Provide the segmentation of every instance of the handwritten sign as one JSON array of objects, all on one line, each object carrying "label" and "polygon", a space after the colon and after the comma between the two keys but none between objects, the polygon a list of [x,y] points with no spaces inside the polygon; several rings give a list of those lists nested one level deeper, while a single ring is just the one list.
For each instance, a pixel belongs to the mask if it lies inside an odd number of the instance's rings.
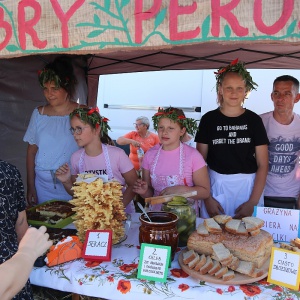
[{"label": "handwritten sign", "polygon": [[166,282],[167,278],[168,268],[170,262],[171,248],[170,246],[167,246],[151,244],[142,243],[141,246],[140,258],[139,262],[137,278],[142,279],[152,280],[162,282]]},{"label": "handwritten sign", "polygon": [[299,271],[300,263],[300,252],[295,252],[279,248],[274,248],[273,246],[271,257],[269,270],[268,277],[268,282],[276,284],[282,286],[288,287],[288,288],[297,290],[299,289],[300,275]]},{"label": "handwritten sign", "polygon": [[274,241],[290,242],[290,240],[294,239],[299,236],[299,210],[265,207],[254,207],[254,215],[259,218],[264,220],[264,226],[261,228],[268,232],[272,235]]},{"label": "handwritten sign", "polygon": [[110,261],[111,259],[112,236],[112,231],[110,230],[88,230],[86,233],[86,237],[83,249],[83,252],[82,257],[87,260],[98,261]]}]

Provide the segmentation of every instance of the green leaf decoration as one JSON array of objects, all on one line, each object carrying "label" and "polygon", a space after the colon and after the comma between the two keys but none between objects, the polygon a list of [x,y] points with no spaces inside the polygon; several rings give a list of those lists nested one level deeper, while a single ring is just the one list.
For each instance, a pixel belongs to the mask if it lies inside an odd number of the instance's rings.
[{"label": "green leaf decoration", "polygon": [[287,35],[291,35],[295,30],[297,23],[297,22],[295,19],[289,26],[287,29]]},{"label": "green leaf decoration", "polygon": [[[91,2],[90,4],[95,7],[95,10],[100,9],[100,11],[102,7],[97,3],[95,2]],[[110,0],[109,1],[110,3]]]},{"label": "green leaf decoration", "polygon": [[10,52],[15,52],[20,50],[20,48],[14,45],[9,45],[5,48]]},{"label": "green leaf decoration", "polygon": [[154,30],[162,23],[166,15],[167,9],[168,8],[165,8],[159,12],[155,19],[154,26],[155,27]]},{"label": "green leaf decoration", "polygon": [[114,40],[118,45],[120,42],[119,38],[115,38]]},{"label": "green leaf decoration", "polygon": [[110,10],[111,0],[105,0],[104,5],[105,10],[109,11]]},{"label": "green leaf decoration", "polygon": [[205,39],[207,38],[209,33],[210,28],[210,24],[211,18],[209,14],[204,20],[202,24],[202,38]]},{"label": "green leaf decoration", "polygon": [[121,8],[125,7],[126,6],[130,3],[130,0],[122,0],[121,4]]},{"label": "green leaf decoration", "polygon": [[94,22],[95,26],[100,26],[101,25],[101,21],[98,15],[94,14]]},{"label": "green leaf decoration", "polygon": [[93,31],[88,34],[88,38],[93,38],[98,36],[102,34],[105,30],[95,30]]},{"label": "green leaf decoration", "polygon": [[231,28],[227,25],[225,25],[224,30],[225,37],[228,38],[231,36]]}]

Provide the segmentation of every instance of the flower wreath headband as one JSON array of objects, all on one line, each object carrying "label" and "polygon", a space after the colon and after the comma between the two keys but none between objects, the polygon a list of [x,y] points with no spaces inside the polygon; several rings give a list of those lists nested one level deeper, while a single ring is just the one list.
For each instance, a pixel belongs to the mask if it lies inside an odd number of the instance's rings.
[{"label": "flower wreath headband", "polygon": [[217,84],[216,85],[217,92],[218,92],[218,88],[225,76],[228,72],[233,72],[237,73],[242,77],[245,82],[247,90],[247,92],[249,92],[253,90],[256,90],[257,85],[253,80],[250,74],[246,69],[244,65],[244,63],[238,61],[238,57],[227,66],[225,67],[220,67],[217,72],[214,72],[214,73],[216,77]]},{"label": "flower wreath headband", "polygon": [[112,131],[111,130],[110,126],[108,124],[109,119],[106,118],[100,115],[98,107],[94,108],[78,108],[74,110],[74,111],[70,113],[70,119],[75,116],[77,117],[85,123],[90,124],[93,128],[98,129],[100,125],[101,129],[101,137],[104,134],[108,135],[108,130]]},{"label": "flower wreath headband", "polygon": [[198,129],[197,121],[192,118],[187,118],[183,115],[178,110],[171,107],[164,109],[159,107],[157,112],[152,118],[153,122],[153,126],[156,131],[158,130],[158,124],[160,119],[163,118],[168,118],[175,122],[177,122],[186,128],[186,132],[194,136],[194,135]]},{"label": "flower wreath headband", "polygon": [[[53,69],[49,69],[45,68],[43,69],[38,71],[38,79],[41,87],[44,88],[45,83],[50,82],[54,82],[56,88],[58,88],[62,86],[66,86],[69,84],[70,80],[70,78],[69,77],[65,77],[64,80],[64,82],[62,82],[61,78],[57,75]],[[75,81],[74,83],[76,83]]]}]

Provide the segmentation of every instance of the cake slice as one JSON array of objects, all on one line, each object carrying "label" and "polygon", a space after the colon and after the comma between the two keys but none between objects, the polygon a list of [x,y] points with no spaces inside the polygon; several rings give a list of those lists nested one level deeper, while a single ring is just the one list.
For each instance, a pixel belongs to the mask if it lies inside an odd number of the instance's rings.
[{"label": "cake slice", "polygon": [[212,218],[207,218],[209,219],[204,219],[204,225],[208,232],[211,233],[222,233],[222,229],[218,223]]}]

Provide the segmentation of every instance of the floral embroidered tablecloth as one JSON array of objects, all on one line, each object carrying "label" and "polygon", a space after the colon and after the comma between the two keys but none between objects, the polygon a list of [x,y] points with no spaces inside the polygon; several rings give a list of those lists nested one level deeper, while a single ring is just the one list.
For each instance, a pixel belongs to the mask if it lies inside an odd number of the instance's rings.
[{"label": "floral embroidered tablecloth", "polygon": [[137,279],[137,270],[139,259],[140,250],[138,239],[139,225],[138,214],[132,214],[130,228],[127,232],[127,239],[120,244],[113,246],[111,262],[103,262],[100,264],[96,262],[87,262],[82,259],[60,265],[50,268],[46,267],[34,268],[31,274],[30,279],[32,284],[51,288],[58,290],[107,299],[147,299],[151,300],[158,299],[166,299],[170,298],[175,299],[206,299],[268,299],[285,300],[300,299],[300,292],[291,290],[287,288],[271,284],[264,280],[255,283],[237,286],[229,285],[218,285],[200,281],[191,277],[182,270],[178,263],[179,247],[174,260],[169,271],[166,283],[162,283],[151,281]]}]

